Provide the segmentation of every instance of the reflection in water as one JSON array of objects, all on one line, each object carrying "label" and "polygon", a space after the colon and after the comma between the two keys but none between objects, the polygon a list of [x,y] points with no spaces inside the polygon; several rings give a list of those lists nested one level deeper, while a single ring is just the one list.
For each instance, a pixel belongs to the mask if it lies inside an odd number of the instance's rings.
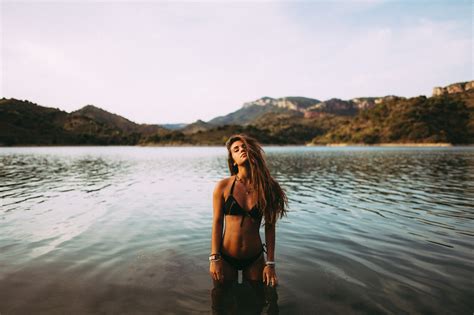
[{"label": "reflection in water", "polygon": [[268,286],[259,281],[250,281],[245,280],[240,284],[236,281],[229,281],[222,284],[215,281],[214,287],[211,292],[212,310],[213,314],[279,314],[278,301],[278,297],[276,288]]},{"label": "reflection in water", "polygon": [[[19,239],[37,244],[29,253],[29,258],[41,256],[53,250],[59,245],[83,233],[107,211],[103,205],[109,196],[104,195],[102,200],[85,198],[90,194],[99,192],[112,185],[111,180],[114,176],[115,185],[120,179],[120,174],[125,174],[128,162],[117,160],[106,160],[101,157],[95,157],[86,155],[73,158],[67,158],[50,155],[19,154],[0,156],[1,165],[0,174],[1,181],[0,188],[2,210],[10,214],[2,218],[6,224],[25,216],[21,210],[26,211],[34,210],[35,215],[22,223],[21,231],[14,229],[14,225],[6,227],[5,231]],[[54,205],[49,204],[54,199]]]},{"label": "reflection in water", "polygon": [[217,180],[227,176],[225,148],[56,147],[52,148],[0,148],[0,313],[6,310],[11,314],[46,313],[52,309],[60,313],[121,313],[130,314],[171,313],[175,314],[208,313],[212,304],[216,309],[239,310],[263,307],[263,312],[279,312],[283,314],[402,314],[406,313],[465,314],[474,310],[472,290],[474,227],[474,147],[436,148],[329,148],[277,147],[267,148],[269,167],[287,192],[290,202],[290,215],[278,223],[276,248],[279,270],[278,305],[275,292],[252,288],[249,283],[213,290],[211,299],[207,256],[209,251],[212,220],[212,191]]}]

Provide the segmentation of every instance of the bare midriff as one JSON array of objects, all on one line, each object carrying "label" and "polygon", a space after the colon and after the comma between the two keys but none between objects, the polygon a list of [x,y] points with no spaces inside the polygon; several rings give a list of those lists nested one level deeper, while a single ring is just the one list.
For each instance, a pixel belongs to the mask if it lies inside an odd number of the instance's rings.
[{"label": "bare midriff", "polygon": [[255,256],[262,250],[262,243],[259,232],[261,220],[254,220],[247,216],[244,219],[242,226],[241,225],[242,216],[238,215],[225,215],[225,227],[221,250],[224,254],[243,259]]}]

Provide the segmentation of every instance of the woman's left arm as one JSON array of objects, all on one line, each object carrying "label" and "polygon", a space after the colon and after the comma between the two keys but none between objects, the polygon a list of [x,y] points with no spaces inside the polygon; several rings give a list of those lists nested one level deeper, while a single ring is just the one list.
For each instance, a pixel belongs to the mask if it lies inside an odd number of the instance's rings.
[{"label": "woman's left arm", "polygon": [[275,250],[275,242],[276,236],[275,238],[276,231],[275,224],[269,224],[265,223],[265,236],[267,251],[267,264],[264,268],[263,273],[263,282],[268,285],[275,286],[278,284],[278,279],[276,275],[275,268],[275,262],[274,258]]}]

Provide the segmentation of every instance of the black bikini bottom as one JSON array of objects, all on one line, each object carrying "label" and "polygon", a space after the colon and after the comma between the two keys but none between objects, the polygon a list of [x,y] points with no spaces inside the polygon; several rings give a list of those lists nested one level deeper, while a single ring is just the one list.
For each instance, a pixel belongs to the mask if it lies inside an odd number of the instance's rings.
[{"label": "black bikini bottom", "polygon": [[237,258],[221,253],[221,257],[228,263],[236,269],[238,270],[242,270],[248,267],[253,264],[256,260],[260,258],[264,251],[264,247],[262,245],[262,248],[260,252],[256,255],[252,257],[244,259]]}]

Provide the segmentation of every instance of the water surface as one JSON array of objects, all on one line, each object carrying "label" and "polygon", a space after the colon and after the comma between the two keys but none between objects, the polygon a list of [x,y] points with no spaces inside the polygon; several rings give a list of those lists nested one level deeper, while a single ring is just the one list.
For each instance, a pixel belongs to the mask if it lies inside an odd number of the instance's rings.
[{"label": "water surface", "polygon": [[[89,313],[127,314],[168,313],[172,314],[207,313],[211,312],[212,286],[208,272],[212,211],[212,192],[216,181],[228,175],[225,148],[58,147],[0,148],[0,314],[34,314]],[[411,313],[434,314],[471,314],[474,309],[473,276],[474,209],[474,147],[433,148],[396,148],[362,147],[325,148],[317,147],[266,147],[271,172],[288,193],[291,213],[277,224],[276,260],[280,286],[274,291],[265,290],[264,302],[274,297],[263,311],[271,313],[277,308],[281,314],[329,313],[334,314],[396,314]],[[230,296],[252,294],[252,290],[242,285],[234,288]]]}]

